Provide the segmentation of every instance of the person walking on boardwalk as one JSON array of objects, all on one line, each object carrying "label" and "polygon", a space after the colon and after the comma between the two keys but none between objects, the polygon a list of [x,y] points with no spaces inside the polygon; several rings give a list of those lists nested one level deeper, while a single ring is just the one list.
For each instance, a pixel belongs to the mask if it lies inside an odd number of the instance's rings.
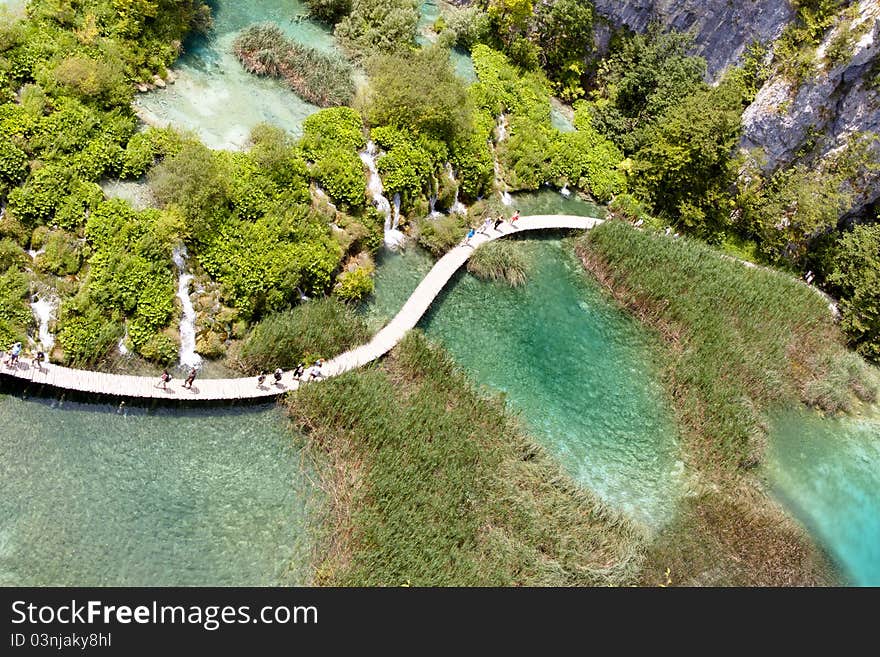
[{"label": "person walking on boardwalk", "polygon": [[293,376],[294,380],[301,380],[304,373],[305,367],[304,362],[299,362],[293,372]]},{"label": "person walking on boardwalk", "polygon": [[474,236],[477,232],[473,229],[475,228],[470,228],[464,241],[464,245],[466,246],[470,246],[470,241]]},{"label": "person walking on boardwalk", "polygon": [[265,370],[261,370],[257,378],[258,386],[258,387],[262,387],[265,381],[267,374]]},{"label": "person walking on boardwalk", "polygon": [[488,230],[492,227],[493,223],[491,216],[487,216],[484,221],[480,228],[477,232],[484,234],[488,236]]},{"label": "person walking on boardwalk", "polygon": [[192,368],[184,383],[182,387],[192,389],[192,385],[197,373],[196,368]]},{"label": "person walking on boardwalk", "polygon": [[517,209],[511,217],[510,222],[511,225],[515,227],[515,223],[519,220],[520,216],[520,213],[518,209]]},{"label": "person walking on boardwalk", "polygon": [[46,359],[44,351],[39,350],[35,352],[34,357],[32,362],[32,366],[41,371],[42,371],[42,367],[41,362]]},{"label": "person walking on boardwalk", "polygon": [[493,227],[497,232],[499,229],[500,224],[504,222],[505,220],[503,216],[504,215],[499,214],[497,218],[495,219]]},{"label": "person walking on boardwalk", "polygon": [[21,342],[15,342],[11,348],[6,364],[11,367],[17,365],[22,350],[22,346]]},{"label": "person walking on boardwalk", "polygon": [[312,381],[319,378],[325,377],[321,371],[324,361],[323,359],[318,359],[312,367],[310,371],[309,380]]},{"label": "person walking on boardwalk", "polygon": [[273,375],[275,382],[275,386],[280,386],[283,375],[283,371],[280,367],[275,370]]},{"label": "person walking on boardwalk", "polygon": [[162,389],[167,389],[167,383],[172,380],[172,375],[165,369],[164,369],[160,378],[160,382],[156,384],[155,388],[161,385]]}]

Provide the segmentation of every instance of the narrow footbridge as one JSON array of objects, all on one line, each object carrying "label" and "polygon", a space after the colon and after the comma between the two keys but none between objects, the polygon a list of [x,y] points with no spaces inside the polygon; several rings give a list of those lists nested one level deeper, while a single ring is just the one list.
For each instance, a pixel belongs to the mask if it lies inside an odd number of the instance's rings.
[{"label": "narrow footbridge", "polygon": [[[76,369],[50,364],[36,368],[25,358],[15,368],[0,364],[0,373],[30,382],[72,391],[129,398],[146,398],[189,401],[238,400],[272,397],[297,388],[299,384],[288,372],[278,385],[268,379],[263,385],[258,385],[256,376],[224,379],[196,379],[191,389],[182,388],[183,378],[175,378],[164,388],[157,384],[158,377],[127,376]],[[438,260],[395,317],[366,344],[355,348],[326,362],[321,370],[325,377],[332,377],[360,367],[381,357],[399,343],[408,331],[415,326],[450,279],[481,244],[510,235],[528,231],[568,229],[587,230],[601,223],[600,219],[566,215],[535,215],[522,217],[512,225],[506,221],[496,230],[476,234],[468,244],[460,244]]]}]

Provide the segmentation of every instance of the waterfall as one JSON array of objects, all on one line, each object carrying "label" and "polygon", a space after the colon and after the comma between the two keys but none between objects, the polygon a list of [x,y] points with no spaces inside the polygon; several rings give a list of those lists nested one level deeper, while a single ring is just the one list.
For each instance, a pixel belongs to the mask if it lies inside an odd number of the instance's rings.
[{"label": "waterfall", "polygon": [[51,352],[55,342],[54,336],[49,330],[49,322],[55,318],[55,312],[58,308],[59,298],[49,295],[34,295],[31,304],[32,313],[33,313],[38,322],[38,339],[43,351],[47,353]]},{"label": "waterfall", "polygon": [[403,234],[397,230],[397,222],[399,218],[399,195],[395,195],[398,204],[397,213],[392,224],[392,210],[391,205],[384,193],[383,185],[377,169],[376,159],[377,151],[374,143],[370,139],[367,143],[366,149],[359,154],[361,160],[367,168],[369,172],[367,188],[374,205],[384,218],[385,245],[389,248],[395,249],[401,245],[405,238]]},{"label": "waterfall", "polygon": [[499,143],[503,141],[507,136],[507,127],[506,118],[503,112],[499,115],[496,126],[496,142]]},{"label": "waterfall", "polygon": [[450,214],[454,214],[467,215],[467,208],[463,203],[459,201],[459,189],[452,165],[447,162],[446,167],[447,174],[451,182],[456,185],[456,189],[452,206],[450,208]]},{"label": "waterfall", "polygon": [[185,271],[187,252],[185,246],[181,245],[173,250],[172,257],[179,273],[177,296],[180,300],[182,305],[182,316],[180,321],[179,330],[181,343],[180,348],[180,364],[186,367],[199,367],[203,361],[195,351],[196,337],[196,330],[195,326],[196,314],[189,295],[189,286],[193,276]]},{"label": "waterfall", "polygon": [[395,193],[393,200],[393,217],[392,230],[397,230],[399,222],[401,202],[401,198],[399,193]]},{"label": "waterfall", "polygon": [[125,356],[129,355],[129,350],[126,344],[128,337],[128,331],[126,323],[124,334],[120,339],[117,346],[120,355]]},{"label": "waterfall", "polygon": [[560,194],[566,197],[570,197],[571,193],[571,192],[568,188],[566,182],[560,190]]}]

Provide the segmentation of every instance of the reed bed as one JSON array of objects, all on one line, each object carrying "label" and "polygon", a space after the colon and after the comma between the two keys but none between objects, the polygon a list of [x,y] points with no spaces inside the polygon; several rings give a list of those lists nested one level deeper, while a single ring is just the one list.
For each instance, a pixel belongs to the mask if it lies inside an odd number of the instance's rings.
[{"label": "reed bed", "polygon": [[277,25],[269,22],[249,27],[237,36],[233,44],[233,52],[247,70],[255,75],[280,78],[298,95],[309,102],[322,107],[342,106],[350,103],[355,93],[352,65],[341,55],[324,53],[289,40]]},{"label": "reed bed", "polygon": [[467,262],[467,271],[484,280],[495,281],[503,281],[512,287],[520,287],[527,281],[530,262],[520,243],[504,240],[498,240],[481,244]]},{"label": "reed bed", "polygon": [[644,557],[645,537],[642,530],[579,487],[525,434],[505,409],[502,401],[478,391],[446,354],[415,330],[380,365],[301,389],[287,398],[291,417],[308,436],[309,444],[327,455],[325,479],[331,505],[324,544],[316,571],[317,585],[619,585],[635,582]]},{"label": "reed bed", "polygon": [[868,381],[868,367],[846,348],[825,299],[814,290],[787,275],[724,258],[703,243],[635,230],[623,222],[608,222],[580,238],[577,251],[586,265],[620,302],[663,335],[674,351],[668,374],[674,400],[691,434],[700,439],[703,464],[749,467],[760,462],[764,441],[764,413],[772,407],[806,403],[828,412],[848,411],[856,398],[872,399],[877,391]]}]

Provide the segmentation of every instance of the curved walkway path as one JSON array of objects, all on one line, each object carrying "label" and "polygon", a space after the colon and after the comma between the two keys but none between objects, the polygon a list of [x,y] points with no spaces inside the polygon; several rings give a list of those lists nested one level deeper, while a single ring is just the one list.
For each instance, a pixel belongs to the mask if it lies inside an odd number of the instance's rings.
[{"label": "curved walkway path", "polygon": [[[196,379],[191,390],[182,388],[182,378],[174,378],[166,389],[155,386],[158,378],[109,374],[46,364],[41,369],[32,367],[29,360],[25,359],[15,369],[0,364],[0,373],[36,383],[73,391],[133,398],[175,399],[188,401],[231,400],[272,397],[297,388],[299,384],[288,372],[279,386],[269,382],[271,375],[264,385],[258,387],[255,376],[225,379]],[[603,222],[599,219],[565,215],[536,215],[521,217],[513,227],[507,221],[499,226],[500,230],[489,230],[487,234],[479,233],[472,238],[469,245],[459,245],[442,257],[421,282],[396,316],[367,343],[342,354],[326,362],[322,370],[325,377],[335,376],[360,367],[379,358],[392,349],[419,320],[456,271],[465,263],[479,245],[508,235],[534,230],[571,229],[587,230]]]}]

